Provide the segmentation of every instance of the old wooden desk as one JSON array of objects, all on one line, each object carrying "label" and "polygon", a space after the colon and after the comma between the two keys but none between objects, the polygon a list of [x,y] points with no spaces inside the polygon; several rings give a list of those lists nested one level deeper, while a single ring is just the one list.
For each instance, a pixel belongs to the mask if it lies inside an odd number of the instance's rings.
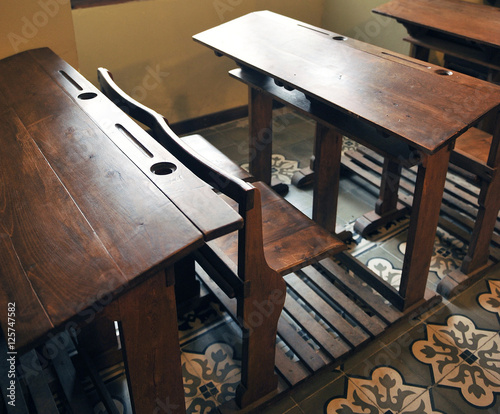
[{"label": "old wooden desk", "polygon": [[[373,12],[396,19],[406,27],[409,35],[403,39],[411,43],[410,55],[424,61],[429,61],[429,50],[436,50],[444,53],[444,63],[446,67],[482,78],[491,82],[499,82],[500,76],[500,8],[457,0],[417,0],[413,1],[393,0],[374,9]],[[460,268],[446,276],[438,286],[438,291],[447,297],[453,295],[482,275],[489,264],[488,255],[490,241],[497,239],[494,230],[500,202],[495,195],[499,191],[498,174],[494,173],[500,165],[499,142],[500,138],[496,118],[493,114],[483,119],[479,126],[482,130],[487,131],[489,135],[474,128],[458,140],[451,157],[451,163],[478,177],[480,191],[477,218],[471,227],[471,237],[465,237],[469,248]],[[465,217],[472,212],[467,209],[461,214]],[[444,220],[443,225],[450,228],[448,221]]]},{"label": "old wooden desk", "polygon": [[410,35],[404,39],[411,43],[410,55],[427,62],[431,48],[451,56],[484,66],[487,70],[487,80],[492,81],[497,79],[500,68],[500,9],[496,7],[458,0],[393,0],[375,8],[372,12],[393,18],[404,25]]},{"label": "old wooden desk", "polygon": [[[15,342],[10,350],[19,353],[40,343],[51,333],[90,323],[103,313],[120,322],[126,367],[133,406],[137,413],[159,412],[161,407],[169,407],[175,412],[185,412],[172,270],[174,263],[201,245],[206,240],[239,227],[241,218],[215,194],[77,72],[48,49],[37,49],[0,60],[0,276],[1,327],[8,338],[7,306],[15,306]],[[210,211],[210,217],[198,213],[201,204],[203,212]]]},{"label": "old wooden desk", "polygon": [[[274,97],[307,113],[320,121],[316,141],[315,177],[313,217],[334,232],[342,134],[348,135],[394,159],[418,165],[418,171],[400,287],[397,293],[356,261],[348,259],[349,265],[377,287],[401,310],[423,302],[449,157],[455,139],[480,118],[500,105],[500,87],[428,64],[269,12],[256,12],[195,35],[193,39],[214,50],[217,55],[225,55],[236,61],[243,69],[232,74],[249,84],[250,140],[250,165],[252,174],[269,182],[271,137],[272,101]],[[389,181],[386,185],[389,192],[391,186]]]}]

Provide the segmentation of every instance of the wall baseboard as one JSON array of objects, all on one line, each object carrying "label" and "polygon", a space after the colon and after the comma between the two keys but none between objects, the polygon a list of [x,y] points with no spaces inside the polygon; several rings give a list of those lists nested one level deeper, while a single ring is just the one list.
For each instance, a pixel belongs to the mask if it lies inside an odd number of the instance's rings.
[{"label": "wall baseboard", "polygon": [[173,131],[178,135],[186,135],[202,129],[208,128],[217,125],[239,119],[244,118],[248,116],[248,105],[242,106],[194,118],[174,123],[170,125]]}]

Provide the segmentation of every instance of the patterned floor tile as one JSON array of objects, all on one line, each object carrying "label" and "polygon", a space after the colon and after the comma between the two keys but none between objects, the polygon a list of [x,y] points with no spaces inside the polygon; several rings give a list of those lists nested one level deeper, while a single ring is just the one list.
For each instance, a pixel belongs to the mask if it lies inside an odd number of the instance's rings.
[{"label": "patterned floor tile", "polygon": [[475,406],[467,402],[456,388],[445,387],[439,384],[433,386],[431,389],[431,393],[436,407],[439,407],[442,413],[447,414],[454,414],[458,413],[463,414],[496,414],[500,412],[500,399],[497,397],[492,401],[490,405],[481,406]]},{"label": "patterned floor tile", "polygon": [[342,367],[343,372],[350,376],[354,376],[367,378],[373,370],[381,366],[387,366],[397,368],[406,381],[423,386],[431,384],[431,374],[429,368],[425,365],[421,363],[415,358],[410,349],[412,343],[417,340],[425,337],[425,325],[417,323],[412,329],[408,330],[391,342],[387,343],[381,343],[382,347],[374,353],[364,359],[357,357],[356,354],[345,362]]},{"label": "patterned floor tile", "polygon": [[[316,390],[315,392],[311,393],[308,397],[301,400],[302,401],[297,401],[298,405],[303,412],[309,414],[318,414],[327,413],[326,408],[332,399],[337,398],[342,398],[347,395],[348,379],[345,375],[340,375],[337,379]],[[350,411],[346,411],[347,414]]]},{"label": "patterned floor tile", "polygon": [[481,308],[488,312],[493,313],[497,317],[500,323],[500,280],[488,279],[485,281],[489,291],[482,293],[478,294],[477,300]]},{"label": "patterned floor tile", "polygon": [[348,383],[343,396],[330,399],[325,406],[325,413],[329,414],[340,413],[356,413],[360,412],[385,414],[394,413],[421,413],[438,414],[439,412],[434,410],[432,399],[426,386],[414,385],[406,380],[396,368],[383,366],[375,368],[367,377],[360,377],[350,375],[346,376]]},{"label": "patterned floor tile", "polygon": [[[207,412],[204,410],[214,409],[218,406],[230,400],[234,399],[236,388],[240,381],[240,362],[234,359],[234,350],[229,344],[217,342],[208,346],[203,353],[194,351],[188,352],[186,347],[183,348],[182,353],[184,384],[186,399],[188,408],[188,412]],[[195,348],[199,344],[195,344],[190,348]]]},{"label": "patterned floor tile", "polygon": [[402,265],[403,264],[402,260],[396,257],[391,254],[381,246],[374,245],[372,249],[366,250],[362,253],[356,255],[356,258],[361,261],[378,276],[395,288],[398,289],[401,281]]},{"label": "patterned floor tile", "polygon": [[203,300],[197,308],[188,311],[183,314],[178,316],[178,321],[179,337],[181,345],[192,337],[202,334],[206,329],[216,323],[222,322],[228,316],[220,309],[220,305],[211,300]]},{"label": "patterned floor tile", "polygon": [[415,342],[412,347],[413,354],[419,361],[431,367],[434,382],[442,386],[454,388],[460,391],[462,398],[472,405],[478,407],[490,406],[500,390],[500,375],[498,363],[500,356],[500,339],[498,332],[478,328],[471,319],[466,316],[455,314],[448,317],[445,324],[439,324],[427,323],[427,338]]},{"label": "patterned floor tile", "polygon": [[486,329],[494,331],[500,331],[500,322],[497,313],[493,313],[488,309],[483,308],[480,301],[486,302],[491,299],[488,295],[490,294],[487,279],[480,280],[461,294],[454,298],[430,316],[429,315],[428,322],[431,323],[444,324],[447,319],[452,315],[465,315],[472,319],[479,329]]},{"label": "patterned floor tile", "polygon": [[274,403],[270,405],[259,408],[259,414],[305,414],[299,407],[295,401],[290,397],[285,397]]},{"label": "patterned floor tile", "polygon": [[317,393],[324,388],[337,381],[339,378],[344,376],[344,373],[339,369],[335,369],[331,368],[313,375],[309,380],[301,384],[291,391],[290,396],[295,402],[300,403],[311,397]]}]

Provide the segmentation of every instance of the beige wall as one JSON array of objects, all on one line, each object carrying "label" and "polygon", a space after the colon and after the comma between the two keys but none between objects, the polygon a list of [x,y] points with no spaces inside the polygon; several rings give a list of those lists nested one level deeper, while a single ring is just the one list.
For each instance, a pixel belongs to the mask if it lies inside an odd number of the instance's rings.
[{"label": "beige wall", "polygon": [[324,11],[322,23],[324,28],[346,36],[350,37],[394,51],[399,53],[408,54],[409,50],[409,45],[401,39],[406,35],[406,31],[403,26],[392,19],[372,13],[371,10],[379,5],[387,2],[389,0],[325,0]]},{"label": "beige wall", "polygon": [[169,118],[171,123],[247,104],[247,89],[228,76],[227,71],[236,65],[227,58],[217,58],[211,51],[192,40],[192,35],[252,11],[267,9],[320,26],[324,0],[147,0],[116,5],[74,10],[73,15],[81,72],[90,80],[96,83],[96,69],[100,66],[107,67],[124,90],[145,104],[152,107]]},{"label": "beige wall", "polygon": [[[325,0],[322,24],[324,28],[344,35],[400,53],[407,55],[409,52],[409,44],[401,39],[408,34],[403,25],[398,23],[393,19],[375,14],[370,11],[374,8],[389,1],[390,0]],[[430,59],[435,63],[442,64],[442,54],[431,52]],[[470,2],[491,5],[487,0],[464,0]],[[500,5],[500,0],[496,0],[496,5]]]},{"label": "beige wall", "polygon": [[0,0],[0,34],[1,38],[0,45],[0,58],[6,57],[25,50],[47,46],[73,66],[78,67],[78,63],[75,39],[73,28],[70,4],[69,0]]}]

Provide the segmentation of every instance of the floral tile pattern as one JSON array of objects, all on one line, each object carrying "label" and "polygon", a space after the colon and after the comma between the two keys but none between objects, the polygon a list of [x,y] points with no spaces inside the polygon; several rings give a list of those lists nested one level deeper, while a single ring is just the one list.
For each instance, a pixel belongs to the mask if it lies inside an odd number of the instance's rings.
[{"label": "floral tile pattern", "polygon": [[325,411],[328,414],[381,413],[381,414],[400,413],[414,413],[445,414],[440,411],[436,411],[433,406],[431,397],[426,387],[415,386],[406,383],[401,375],[396,369],[389,367],[378,367],[373,372],[371,376],[367,378],[348,377],[347,396],[339,398],[334,398],[328,402]]},{"label": "floral tile pattern", "polygon": [[[284,155],[278,154],[272,154],[272,165],[271,169],[272,177],[277,179],[286,184],[290,184],[293,174],[298,171],[299,167],[298,161],[286,159]],[[249,169],[249,163],[241,164],[241,167],[247,170]]]},{"label": "floral tile pattern", "polygon": [[448,318],[446,325],[428,324],[427,329],[427,338],[416,342],[412,345],[412,350],[416,358],[423,363],[430,365],[436,382],[443,386],[457,388],[465,400],[472,405],[478,407],[487,407],[493,404],[496,396],[500,391],[500,372],[499,368],[500,356],[500,339],[497,332],[488,330],[478,329],[472,320],[465,316],[459,315],[453,315]]},{"label": "floral tile pattern", "polygon": [[489,312],[495,313],[500,319],[500,280],[487,280],[490,292],[482,294],[478,297],[478,302],[482,308]]}]

